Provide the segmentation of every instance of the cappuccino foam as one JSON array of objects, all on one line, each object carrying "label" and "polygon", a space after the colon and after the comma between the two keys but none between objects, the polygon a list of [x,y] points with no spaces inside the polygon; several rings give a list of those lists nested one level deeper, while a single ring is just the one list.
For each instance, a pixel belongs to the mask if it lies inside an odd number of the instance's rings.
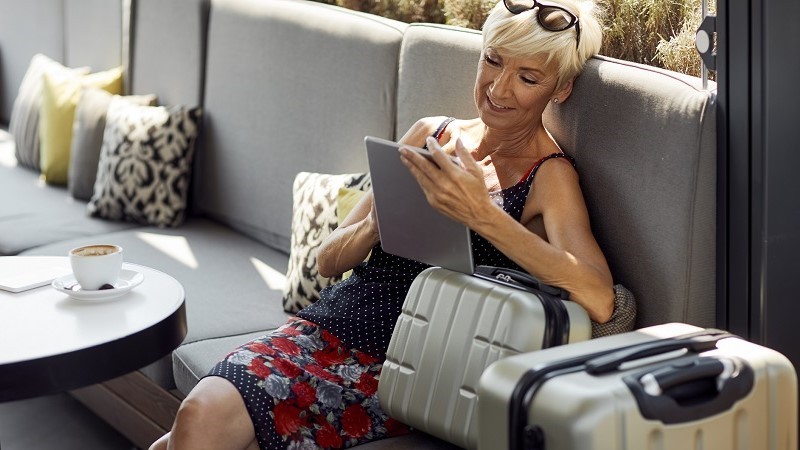
[{"label": "cappuccino foam", "polygon": [[117,252],[118,248],[114,246],[110,245],[94,245],[90,246],[82,247],[77,249],[72,252],[74,255],[81,256],[102,256],[111,254]]}]

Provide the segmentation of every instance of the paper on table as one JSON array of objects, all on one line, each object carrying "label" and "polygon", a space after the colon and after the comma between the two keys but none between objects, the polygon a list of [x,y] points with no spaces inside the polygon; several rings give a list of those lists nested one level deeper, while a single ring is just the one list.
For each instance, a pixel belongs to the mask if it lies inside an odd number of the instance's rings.
[{"label": "paper on table", "polygon": [[0,271],[0,289],[16,293],[42,286],[48,285],[56,278],[71,273],[68,268],[56,266],[45,266],[43,267],[38,267],[33,270],[29,267],[18,270],[6,270]]}]

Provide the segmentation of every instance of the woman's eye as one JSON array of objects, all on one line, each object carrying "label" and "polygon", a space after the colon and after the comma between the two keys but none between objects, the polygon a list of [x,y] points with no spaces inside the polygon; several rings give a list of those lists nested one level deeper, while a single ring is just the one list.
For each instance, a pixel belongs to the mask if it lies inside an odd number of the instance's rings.
[{"label": "woman's eye", "polygon": [[501,64],[497,61],[493,59],[488,55],[487,54],[484,58],[484,59],[489,65],[497,67]]},{"label": "woman's eye", "polygon": [[526,77],[521,77],[522,81],[527,84],[532,85],[533,85],[537,84],[537,80]]}]

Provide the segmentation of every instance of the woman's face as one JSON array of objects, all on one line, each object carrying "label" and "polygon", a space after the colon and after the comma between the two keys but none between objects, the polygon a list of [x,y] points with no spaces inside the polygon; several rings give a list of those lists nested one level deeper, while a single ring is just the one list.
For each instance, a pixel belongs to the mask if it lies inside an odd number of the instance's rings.
[{"label": "woman's face", "polygon": [[481,119],[490,128],[501,129],[530,128],[532,124],[540,122],[542,113],[556,90],[558,64],[554,60],[545,65],[546,55],[527,58],[512,57],[490,47],[483,51],[478,67],[474,93],[476,105]]}]

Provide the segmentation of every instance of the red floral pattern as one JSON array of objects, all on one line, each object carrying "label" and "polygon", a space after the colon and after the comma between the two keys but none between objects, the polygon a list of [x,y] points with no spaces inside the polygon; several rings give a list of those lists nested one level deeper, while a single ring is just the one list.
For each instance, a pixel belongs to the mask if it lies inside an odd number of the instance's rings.
[{"label": "red floral pattern", "polygon": [[[288,323],[269,335],[246,344],[230,354],[212,370],[211,374],[223,376],[233,370],[250,378],[264,393],[260,401],[243,391],[243,397],[254,422],[258,442],[262,449],[275,448],[276,442],[281,442],[284,448],[299,449],[311,448],[332,449],[346,448],[382,438],[408,433],[409,427],[390,418],[381,410],[377,397],[378,378],[383,363],[380,359],[354,349],[347,348],[340,339],[315,324],[299,318],[292,318]],[[267,410],[267,420],[258,420],[254,412]]]}]

